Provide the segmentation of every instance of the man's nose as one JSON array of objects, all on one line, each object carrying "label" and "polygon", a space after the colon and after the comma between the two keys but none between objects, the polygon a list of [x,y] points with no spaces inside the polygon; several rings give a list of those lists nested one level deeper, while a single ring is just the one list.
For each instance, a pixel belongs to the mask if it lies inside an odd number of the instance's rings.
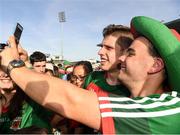
[{"label": "man's nose", "polygon": [[102,55],[104,52],[103,46],[102,48],[100,48],[99,52],[98,50],[98,55]]},{"label": "man's nose", "polygon": [[122,55],[117,59],[121,62],[124,62],[126,58],[126,57],[125,53],[124,55]]},{"label": "man's nose", "polygon": [[41,67],[40,70],[42,72],[44,72],[44,67]]}]

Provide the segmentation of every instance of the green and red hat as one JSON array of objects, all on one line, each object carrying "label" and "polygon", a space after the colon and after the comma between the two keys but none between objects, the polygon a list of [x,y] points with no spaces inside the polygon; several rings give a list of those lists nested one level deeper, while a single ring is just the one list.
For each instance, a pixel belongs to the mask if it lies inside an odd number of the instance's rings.
[{"label": "green and red hat", "polygon": [[136,16],[138,17],[134,17],[131,21],[131,29],[133,34],[135,38],[141,35],[147,38],[151,42],[158,52],[164,61],[167,72],[168,78],[169,83],[173,90],[180,92],[180,41],[177,39],[180,39],[180,36],[176,31],[172,30],[172,31],[166,26],[162,23],[154,19],[148,17],[142,16]]}]

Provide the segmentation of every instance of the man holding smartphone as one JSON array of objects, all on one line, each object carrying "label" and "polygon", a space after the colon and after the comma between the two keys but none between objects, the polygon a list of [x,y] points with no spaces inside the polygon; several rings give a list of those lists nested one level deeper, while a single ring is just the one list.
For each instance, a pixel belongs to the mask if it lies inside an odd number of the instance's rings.
[{"label": "man holding smartphone", "polygon": [[[146,17],[140,17],[132,18],[132,31],[135,31],[134,35],[136,38],[127,50],[119,59],[121,61],[119,78],[130,90],[133,98],[122,97],[104,92],[97,93],[83,90],[69,83],[59,79],[43,75],[38,74],[29,70],[22,65],[13,65],[13,61],[19,59],[18,51],[13,37],[10,37],[9,41],[11,42],[12,46],[0,53],[1,58],[1,65],[6,72],[8,70],[11,77],[23,90],[23,91],[40,104],[49,108],[66,117],[73,119],[96,129],[102,129],[103,134],[180,134],[179,124],[180,126],[180,110],[179,112],[180,104],[179,86],[180,76],[180,65],[178,57],[180,57],[180,43],[166,26],[156,20]],[[163,82],[167,79],[166,73],[168,73],[168,78],[170,81],[171,86],[175,91],[170,91],[173,89],[169,89],[170,93],[164,93],[167,91],[164,86],[168,84]]]}]

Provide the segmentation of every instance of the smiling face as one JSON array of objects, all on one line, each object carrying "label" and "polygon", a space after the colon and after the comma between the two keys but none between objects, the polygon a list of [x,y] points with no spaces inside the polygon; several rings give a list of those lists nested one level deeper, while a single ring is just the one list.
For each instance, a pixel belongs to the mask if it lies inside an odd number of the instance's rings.
[{"label": "smiling face", "polygon": [[151,45],[149,41],[143,37],[138,37],[140,38],[135,39],[131,46],[126,50],[125,54],[120,57],[119,59],[121,63],[121,67],[119,76],[117,77],[125,84],[129,84],[133,82],[142,82],[146,80],[148,76],[148,74],[153,66],[154,62],[154,57],[151,56],[148,49],[148,46]]},{"label": "smiling face", "polygon": [[116,69],[117,69],[118,59],[119,57],[122,53],[120,45],[119,45],[116,43],[117,39],[117,37],[112,35],[108,35],[110,36],[106,36],[103,40],[101,46],[100,44],[101,49],[99,50],[98,55],[100,56],[101,64],[100,68],[105,71],[110,71]]},{"label": "smiling face", "polygon": [[79,66],[74,67],[73,71],[73,75],[74,83],[72,83],[79,87],[83,87],[82,86],[84,82],[84,80],[87,75],[86,71],[83,65],[79,65]]},{"label": "smiling face", "polygon": [[13,90],[14,86],[14,84],[12,80],[10,78],[4,71],[0,70],[0,89],[2,93],[2,89],[4,91],[8,90],[7,91]]}]

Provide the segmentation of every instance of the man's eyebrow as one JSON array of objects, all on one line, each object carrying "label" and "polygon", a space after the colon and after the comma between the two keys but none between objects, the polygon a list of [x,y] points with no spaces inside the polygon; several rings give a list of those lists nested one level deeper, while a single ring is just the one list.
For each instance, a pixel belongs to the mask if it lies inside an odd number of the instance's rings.
[{"label": "man's eyebrow", "polygon": [[97,47],[104,47],[102,46],[113,48],[111,45],[105,44],[97,44]]},{"label": "man's eyebrow", "polygon": [[100,43],[101,44],[97,44],[97,47],[102,47],[104,45]]},{"label": "man's eyebrow", "polygon": [[135,52],[135,50],[131,48],[129,48],[125,51],[128,52]]}]

